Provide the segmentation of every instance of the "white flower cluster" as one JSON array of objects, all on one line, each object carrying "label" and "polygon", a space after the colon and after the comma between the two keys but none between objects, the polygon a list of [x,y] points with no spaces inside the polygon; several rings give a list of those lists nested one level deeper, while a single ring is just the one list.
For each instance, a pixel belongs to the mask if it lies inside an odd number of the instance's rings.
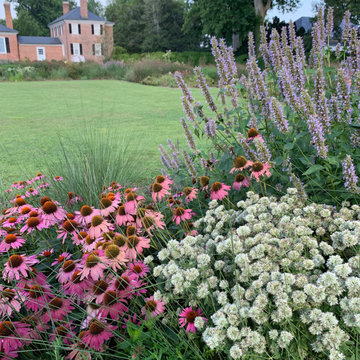
[{"label": "white flower cluster", "polygon": [[358,253],[360,241],[360,206],[342,207],[337,213],[331,206],[315,204],[305,205],[297,195],[296,189],[289,189],[287,195],[278,200],[271,197],[260,197],[252,192],[247,192],[247,199],[238,203],[238,210],[227,210],[212,200],[205,217],[194,223],[200,232],[196,237],[188,236],[181,241],[171,240],[166,248],[157,255],[162,264],[154,269],[154,275],[163,279],[169,301],[186,300],[189,305],[201,307],[209,322],[197,328],[203,328],[202,338],[211,349],[225,349],[232,359],[239,359],[247,354],[252,355],[261,354],[266,355],[285,352],[292,347],[298,349],[297,343],[302,343],[303,358],[316,358],[316,353],[322,352],[331,359],[341,359],[345,357],[340,348],[360,326],[360,257]]}]

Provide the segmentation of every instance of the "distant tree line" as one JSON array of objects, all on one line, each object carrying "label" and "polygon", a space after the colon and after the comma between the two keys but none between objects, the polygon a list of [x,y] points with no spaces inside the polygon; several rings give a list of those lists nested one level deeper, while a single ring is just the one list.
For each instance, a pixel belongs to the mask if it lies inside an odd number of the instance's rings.
[{"label": "distant tree line", "polygon": [[[239,52],[246,52],[246,41],[248,32],[253,31],[257,40],[259,25],[264,23],[267,12],[274,6],[283,11],[292,11],[302,2],[299,0],[111,0],[105,9],[99,0],[88,0],[88,7],[90,11],[106,18],[115,23],[114,30],[114,37],[115,45],[120,46],[130,53],[162,51],[170,50],[174,51],[197,50],[207,47],[211,36],[225,39],[228,44],[236,42]],[[17,17],[14,21],[14,26],[21,35],[48,36],[49,32],[47,24],[62,15],[62,0],[10,0],[16,4]],[[354,0],[340,1],[336,0],[319,0],[318,4],[322,4],[326,7],[334,6],[334,13],[335,27],[339,25],[345,11],[349,9],[352,13],[352,20],[357,24],[360,20],[360,0]],[[284,24],[275,18],[272,22],[267,21],[267,27],[281,28]],[[70,0],[70,7],[77,6],[75,0]]]}]

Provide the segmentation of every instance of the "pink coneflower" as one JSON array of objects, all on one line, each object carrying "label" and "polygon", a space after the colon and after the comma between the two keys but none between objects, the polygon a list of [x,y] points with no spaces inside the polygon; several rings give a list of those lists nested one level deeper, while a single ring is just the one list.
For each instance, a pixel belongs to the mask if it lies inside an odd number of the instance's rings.
[{"label": "pink coneflower", "polygon": [[183,191],[183,192],[185,196],[185,202],[186,204],[192,201],[197,198],[198,189],[190,187],[185,187]]},{"label": "pink coneflower", "polygon": [[142,261],[137,260],[132,263],[129,264],[129,270],[133,273],[137,275],[141,278],[145,277],[148,273],[150,271],[150,267],[142,262]]},{"label": "pink coneflower", "polygon": [[36,229],[39,230],[41,230],[49,227],[41,220],[37,217],[29,217],[29,219],[27,220],[25,225],[21,228],[20,232],[21,234],[25,232],[26,232],[29,234]]},{"label": "pink coneflower", "polygon": [[64,244],[65,240],[66,239],[68,235],[76,236],[78,232],[78,225],[76,221],[74,220],[69,220],[71,219],[67,220],[62,224],[62,225],[59,231],[59,236],[58,234],[57,239],[62,239],[62,243]]},{"label": "pink coneflower", "polygon": [[62,207],[58,206],[55,202],[51,201],[46,201],[39,210],[39,213],[44,224],[49,227],[50,226],[54,225],[59,222],[60,222],[66,218],[67,213]]},{"label": "pink coneflower", "polygon": [[0,317],[11,316],[12,312],[14,311],[19,312],[21,308],[21,305],[19,297],[17,293],[12,289],[8,288],[4,288],[4,287],[0,285]]},{"label": "pink coneflower", "polygon": [[104,293],[102,304],[103,305],[99,310],[99,316],[106,318],[109,314],[112,320],[118,320],[120,316],[123,316],[128,310],[127,306],[125,304],[127,303],[126,299],[120,296],[116,291],[112,290],[109,290]]},{"label": "pink coneflower", "polygon": [[113,290],[119,292],[121,296],[130,299],[134,294],[135,296],[137,291],[142,292],[144,291],[138,289],[143,285],[143,284],[139,279],[137,275],[133,273],[128,272],[124,272],[121,276],[116,277],[113,281],[109,290]]},{"label": "pink coneflower", "polygon": [[27,288],[28,294],[24,302],[25,307],[30,310],[35,311],[41,310],[50,300],[51,294],[49,289],[49,285],[45,284],[39,284],[31,286],[28,290]]},{"label": "pink coneflower", "polygon": [[147,238],[134,235],[131,235],[127,237],[125,245],[121,248],[125,253],[125,255],[129,260],[133,260],[136,259],[137,254],[142,254],[144,248],[149,248],[150,246],[150,239]]},{"label": "pink coneflower", "polygon": [[119,190],[124,187],[120,185],[122,184],[117,183],[113,181],[112,181],[110,186],[108,188],[109,191],[114,191]]},{"label": "pink coneflower", "polygon": [[72,322],[68,322],[70,323],[64,323],[61,325],[55,328],[54,332],[50,335],[50,341],[54,342],[56,338],[60,338],[64,344],[69,345],[71,345],[75,336],[75,334],[72,327]]},{"label": "pink coneflower", "polygon": [[250,186],[249,183],[244,175],[240,174],[238,174],[235,176],[235,180],[233,184],[232,185],[233,189],[238,190],[242,189],[241,188],[241,187],[245,187],[248,188]]},{"label": "pink coneflower", "polygon": [[75,211],[75,216],[74,220],[80,225],[82,226],[86,226],[90,223],[92,218],[96,215],[100,215],[100,210],[94,208],[87,205],[83,205],[80,211]]},{"label": "pink coneflower", "polygon": [[22,247],[25,242],[25,241],[20,235],[14,234],[7,234],[4,239],[0,245],[0,253],[4,252],[8,252],[11,249],[18,249]]},{"label": "pink coneflower", "polygon": [[237,156],[234,161],[233,163],[234,167],[230,170],[230,173],[241,171],[246,168],[252,165],[254,163],[241,156]]},{"label": "pink coneflower", "polygon": [[220,182],[214,182],[211,187],[211,200],[221,200],[225,198],[227,196],[228,192],[231,188],[231,187]]},{"label": "pink coneflower", "polygon": [[120,205],[117,211],[115,220],[118,225],[121,226],[126,225],[129,223],[133,222],[134,219],[132,215],[136,215],[136,211],[134,210],[129,211],[131,212],[127,212],[125,208],[125,205]]},{"label": "pink coneflower", "polygon": [[101,259],[97,252],[91,252],[93,253],[85,254],[83,257],[84,263],[84,267],[82,271],[81,272],[81,280],[90,277],[95,281],[103,277],[104,275],[104,271],[107,268],[105,264],[101,263]]},{"label": "pink coneflower", "polygon": [[170,186],[173,182],[167,177],[165,177],[162,175],[158,175],[156,178],[155,182],[161,184],[164,189],[169,190],[170,190]]},{"label": "pink coneflower", "polygon": [[43,321],[46,323],[50,321],[51,320],[57,320],[61,321],[65,319],[63,318],[68,315],[74,308],[70,303],[70,301],[64,298],[54,297],[56,298],[51,299],[48,304],[47,307],[47,311],[43,316]]},{"label": "pink coneflower", "polygon": [[126,192],[125,190],[126,196],[126,201],[124,205],[126,214],[127,213],[130,213],[134,211],[137,207],[139,202],[144,200],[146,199],[142,196],[138,195],[134,192],[130,190],[131,191]]},{"label": "pink coneflower", "polygon": [[115,212],[119,205],[119,201],[114,199],[114,200],[109,199],[111,198],[105,197],[101,199],[100,204],[100,212],[101,216],[106,217]]},{"label": "pink coneflower", "polygon": [[170,192],[160,184],[159,183],[155,183],[153,184],[152,185],[152,198],[154,202],[159,201],[161,201],[165,196],[170,194]]},{"label": "pink coneflower", "polygon": [[68,194],[68,198],[66,204],[69,207],[76,203],[81,202],[83,201],[82,197],[72,192],[69,192]]},{"label": "pink coneflower", "polygon": [[200,186],[202,191],[204,191],[208,189],[209,185],[210,178],[207,176],[201,176],[199,180]]},{"label": "pink coneflower", "polygon": [[61,253],[57,259],[52,263],[51,262],[51,266],[54,266],[60,264],[62,265],[65,261],[71,258],[71,254],[67,252],[62,252],[64,253]]},{"label": "pink coneflower", "polygon": [[257,129],[253,128],[250,128],[248,131],[248,137],[247,141],[250,142],[250,141],[256,139],[254,138],[258,138],[261,142],[265,142],[264,141],[261,134],[259,133]]},{"label": "pink coneflower", "polygon": [[44,250],[39,253],[39,256],[44,257],[49,257],[53,254],[54,250],[53,247],[52,249],[48,249]]},{"label": "pink coneflower", "polygon": [[124,265],[128,260],[125,254],[125,252],[120,249],[120,247],[114,244],[110,244],[105,248],[103,260],[105,264],[115,272],[119,269],[122,269]]},{"label": "pink coneflower", "polygon": [[45,178],[45,177],[46,176],[41,173],[37,173],[36,178],[35,176],[32,180],[34,181],[39,180]]},{"label": "pink coneflower", "polygon": [[25,196],[26,197],[36,196],[40,194],[39,193],[37,189],[30,188],[26,191]]},{"label": "pink coneflower", "polygon": [[29,218],[32,211],[35,211],[37,214],[37,209],[30,205],[23,207],[20,213],[19,219],[22,221],[25,219]]},{"label": "pink coneflower", "polygon": [[8,260],[5,264],[3,271],[2,276],[4,280],[15,280],[13,279],[19,280],[21,275],[26,278],[28,275],[28,271],[31,266],[39,262],[36,258],[36,255],[27,256],[24,254],[20,255],[11,255]]},{"label": "pink coneflower", "polygon": [[159,315],[165,311],[165,304],[161,299],[157,300],[155,300],[153,296],[150,297],[145,299],[145,306],[141,309],[141,313],[146,316],[145,317],[146,321],[148,317],[149,312],[152,319],[153,318]]},{"label": "pink coneflower", "polygon": [[89,347],[98,351],[101,351],[103,343],[107,340],[114,336],[114,331],[116,328],[116,326],[106,324],[97,320],[95,320],[90,322],[89,328],[83,336],[81,340],[85,344],[89,346]]},{"label": "pink coneflower", "polygon": [[265,176],[270,177],[271,175],[271,174],[269,170],[271,167],[268,162],[264,163],[262,163],[259,161],[255,161],[252,166],[251,177],[254,177],[258,183],[260,179],[260,177]]},{"label": "pink coneflower", "polygon": [[206,318],[201,315],[203,315],[200,308],[199,307],[196,311],[191,308],[193,307],[187,307],[180,313],[179,317],[180,317],[179,321],[180,327],[185,327],[183,326],[187,325],[186,330],[186,332],[190,332],[195,333],[196,329],[194,324],[196,317],[202,317],[202,318],[206,324],[207,320]]},{"label": "pink coneflower", "polygon": [[55,181],[63,181],[64,178],[60,176],[56,176],[52,179]]},{"label": "pink coneflower", "polygon": [[5,354],[9,354],[13,351],[17,351],[18,349],[23,347],[24,345],[23,339],[27,338],[29,334],[29,325],[22,323],[18,321],[2,321],[0,324],[0,349],[4,350]]},{"label": "pink coneflower", "polygon": [[72,360],[91,360],[92,358],[91,353],[88,351],[84,351],[85,347],[86,347],[84,343],[83,345],[81,338],[82,339],[86,332],[84,330],[79,333],[77,340],[72,345],[71,343],[71,347],[73,350],[67,355],[65,359]]},{"label": "pink coneflower", "polygon": [[40,189],[45,189],[51,186],[50,185],[50,184],[46,182],[44,182],[37,187]]},{"label": "pink coneflower", "polygon": [[47,281],[47,279],[46,275],[41,272],[37,271],[34,267],[29,267],[27,271],[28,276],[26,277],[28,278],[21,278],[19,282],[17,283],[16,287],[21,295],[27,295],[28,291],[29,288],[34,285],[45,285]]},{"label": "pink coneflower", "polygon": [[10,217],[2,223],[2,226],[5,228],[10,228],[14,227],[21,222],[21,219],[16,217],[12,217],[14,216]]},{"label": "pink coneflower", "polygon": [[190,220],[193,214],[194,214],[191,209],[184,209],[184,208],[180,206],[175,208],[174,207],[173,213],[174,215],[172,219],[173,223],[175,220],[177,226],[178,225],[179,225],[181,221],[183,221]]},{"label": "pink coneflower", "polygon": [[100,215],[96,215],[92,217],[91,221],[91,225],[88,232],[90,237],[95,238],[96,238],[102,235],[102,233],[107,232],[108,232],[113,229],[113,225],[111,224],[101,216]]},{"label": "pink coneflower", "polygon": [[66,283],[66,282],[71,280],[74,273],[74,272],[78,270],[76,262],[71,260],[66,260],[63,264],[58,273],[56,276],[56,277],[60,283]]},{"label": "pink coneflower", "polygon": [[72,277],[67,283],[63,284],[63,287],[64,293],[68,294],[72,296],[76,296],[79,298],[83,299],[84,294],[91,284],[91,282],[87,279],[85,279],[81,280],[81,274],[79,270],[77,270],[73,272]]}]

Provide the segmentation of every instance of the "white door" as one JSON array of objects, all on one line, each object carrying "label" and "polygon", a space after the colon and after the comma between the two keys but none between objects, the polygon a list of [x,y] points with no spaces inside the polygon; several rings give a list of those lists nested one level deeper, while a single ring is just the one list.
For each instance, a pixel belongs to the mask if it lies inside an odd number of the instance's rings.
[{"label": "white door", "polygon": [[38,61],[42,61],[46,60],[45,48],[43,47],[39,47],[35,48],[37,49],[37,59]]}]

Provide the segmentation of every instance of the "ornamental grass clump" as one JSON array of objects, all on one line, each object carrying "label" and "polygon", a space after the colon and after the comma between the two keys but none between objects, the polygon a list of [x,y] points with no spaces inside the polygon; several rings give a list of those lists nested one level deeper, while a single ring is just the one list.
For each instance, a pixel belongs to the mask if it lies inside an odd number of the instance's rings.
[{"label": "ornamental grass clump", "polygon": [[[270,34],[266,34],[265,28],[261,27],[261,41],[257,55],[255,51],[253,34],[249,34],[249,51],[247,65],[247,76],[238,74],[232,48],[227,46],[223,40],[211,39],[212,50],[219,75],[219,85],[217,91],[209,88],[200,66],[193,69],[203,96],[202,102],[196,101],[179,73],[175,73],[175,78],[183,94],[182,100],[185,116],[181,121],[189,149],[180,150],[169,140],[169,152],[164,146],[160,146],[161,158],[166,171],[182,186],[189,186],[189,174],[193,181],[202,176],[207,176],[228,185],[239,183],[237,175],[229,172],[239,157],[244,157],[250,162],[262,162],[258,175],[265,169],[266,178],[259,181],[259,177],[240,171],[247,188],[258,193],[280,196],[286,193],[286,188],[294,186],[312,201],[340,206],[344,199],[359,204],[359,186],[357,179],[360,169],[360,125],[359,121],[360,63],[360,40],[358,32],[349,25],[350,13],[346,12],[344,30],[340,45],[342,50],[332,54],[330,47],[333,25],[333,12],[330,8],[326,17],[321,6],[312,32],[313,45],[308,61],[305,56],[303,40],[295,34],[294,25],[291,21],[289,27],[283,27],[280,33],[274,28]],[[245,195],[239,193],[240,187],[236,184],[230,196],[235,202]],[[208,139],[210,146],[198,145],[195,137]],[[335,65],[329,61],[332,56],[337,56]]]},{"label": "ornamental grass clump", "polygon": [[199,308],[199,316],[205,317],[206,321],[194,320],[190,328],[200,334],[205,344],[222,358],[228,356],[232,359],[327,359],[335,360],[355,358],[360,324],[360,258],[359,253],[360,235],[360,206],[347,203],[337,210],[330,205],[307,204],[298,196],[296,188],[289,188],[286,195],[278,200],[274,197],[261,197],[249,190],[246,199],[238,202],[236,209],[227,210],[224,206],[216,201],[211,201],[205,216],[194,223],[199,235],[188,236],[181,240],[172,240],[157,254],[161,264],[154,268],[154,274],[164,286],[161,295],[168,300],[168,305],[179,303],[194,311]]}]

